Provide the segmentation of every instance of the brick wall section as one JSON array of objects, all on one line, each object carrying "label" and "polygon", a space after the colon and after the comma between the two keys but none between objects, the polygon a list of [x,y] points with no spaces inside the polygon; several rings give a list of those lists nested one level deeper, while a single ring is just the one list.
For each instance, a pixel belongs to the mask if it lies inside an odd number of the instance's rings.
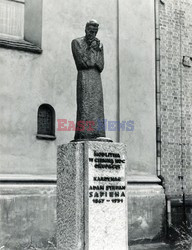
[{"label": "brick wall section", "polygon": [[[192,67],[189,68],[182,66],[182,83],[183,101],[182,105],[183,115],[183,132],[182,134],[183,148],[182,152],[183,156],[184,175],[185,191],[187,195],[192,195]],[[183,16],[182,25],[182,56],[188,56],[192,57],[192,0],[186,0],[182,2],[182,12]],[[190,61],[191,65],[192,66],[192,61]]]},{"label": "brick wall section", "polygon": [[168,0],[160,3],[160,61],[160,76],[161,108],[161,174],[165,180],[165,184],[166,194],[170,196],[179,196],[182,194],[181,185],[181,180],[177,177],[183,175],[184,177],[184,185],[186,194],[192,195],[192,163],[191,159],[192,151],[192,83],[192,67],[186,67],[182,65],[182,60],[183,56],[192,56],[192,0]]}]

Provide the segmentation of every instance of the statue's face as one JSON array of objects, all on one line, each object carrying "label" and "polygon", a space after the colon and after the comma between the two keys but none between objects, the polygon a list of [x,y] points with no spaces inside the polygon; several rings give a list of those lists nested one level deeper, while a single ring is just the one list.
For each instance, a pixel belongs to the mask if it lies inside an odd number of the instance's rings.
[{"label": "statue's face", "polygon": [[98,30],[98,28],[90,25],[90,26],[87,27],[85,31],[86,35],[86,38],[91,41],[94,40],[95,36],[96,37]]}]

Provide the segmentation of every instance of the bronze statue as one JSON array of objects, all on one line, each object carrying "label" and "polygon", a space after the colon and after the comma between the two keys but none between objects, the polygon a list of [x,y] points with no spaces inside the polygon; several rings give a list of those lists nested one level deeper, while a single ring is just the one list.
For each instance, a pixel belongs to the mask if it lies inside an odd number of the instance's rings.
[{"label": "bronze statue", "polygon": [[104,67],[104,59],[103,46],[98,38],[96,38],[97,33],[99,24],[94,20],[90,20],[92,21],[87,22],[85,30],[86,36],[72,40],[72,51],[76,66],[78,71],[77,82],[77,114],[76,127],[75,140],[93,140],[99,137],[105,137],[104,120],[103,92],[101,78],[100,74]]}]

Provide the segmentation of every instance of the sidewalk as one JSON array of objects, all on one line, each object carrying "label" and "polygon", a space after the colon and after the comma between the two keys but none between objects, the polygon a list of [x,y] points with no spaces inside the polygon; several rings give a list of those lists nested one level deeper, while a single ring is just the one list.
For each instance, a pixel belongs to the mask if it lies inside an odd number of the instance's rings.
[{"label": "sidewalk", "polygon": [[168,247],[170,246],[164,243],[157,243],[155,244],[142,244],[129,246],[129,250],[169,250],[172,248]]}]

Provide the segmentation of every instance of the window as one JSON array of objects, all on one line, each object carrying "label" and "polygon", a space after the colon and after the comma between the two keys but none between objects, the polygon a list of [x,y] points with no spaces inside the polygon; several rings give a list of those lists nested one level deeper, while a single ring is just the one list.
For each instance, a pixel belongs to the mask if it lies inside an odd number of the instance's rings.
[{"label": "window", "polygon": [[43,104],[39,107],[38,111],[37,124],[37,138],[42,139],[52,139],[50,140],[56,139],[55,134],[55,112],[52,106],[48,104]]},{"label": "window", "polygon": [[23,50],[38,53],[42,53],[41,47],[42,25],[42,0],[0,0],[0,46],[9,48]]},{"label": "window", "polygon": [[16,1],[4,0],[0,0],[0,32],[1,36],[7,37],[11,37],[17,39],[23,39],[24,37],[24,0]]}]

